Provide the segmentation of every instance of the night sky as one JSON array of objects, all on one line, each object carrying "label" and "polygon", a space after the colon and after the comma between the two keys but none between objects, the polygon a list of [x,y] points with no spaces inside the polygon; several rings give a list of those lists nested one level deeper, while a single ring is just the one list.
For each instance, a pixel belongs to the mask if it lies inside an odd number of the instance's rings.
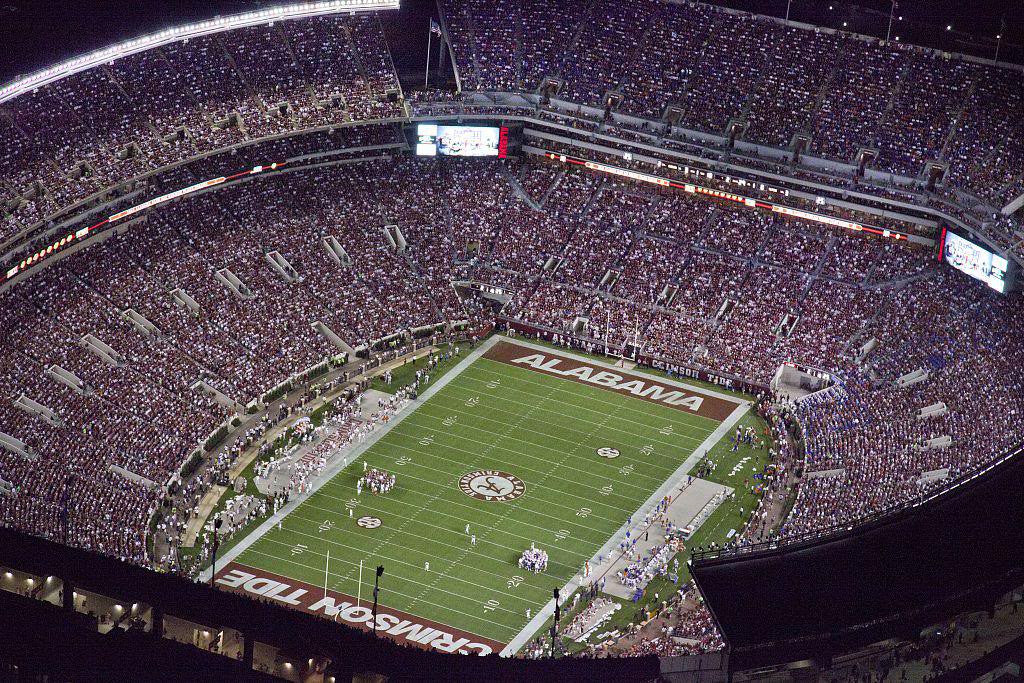
[{"label": "night sky", "polygon": [[[0,83],[75,55],[145,33],[188,22],[255,9],[280,2],[267,0],[0,0]],[[995,36],[1002,30],[1004,37],[999,56],[1006,60],[1024,62],[1024,0],[897,0],[897,15],[904,15],[904,22],[895,22],[894,33],[904,41],[992,57],[995,49]],[[434,0],[402,0],[401,11],[381,13],[396,65],[404,80],[422,78],[428,17],[437,12]],[[891,0],[861,0],[855,5],[839,0],[792,0],[791,18],[839,28],[845,20],[847,29],[884,37]],[[719,4],[784,17],[787,0],[719,0]]]}]

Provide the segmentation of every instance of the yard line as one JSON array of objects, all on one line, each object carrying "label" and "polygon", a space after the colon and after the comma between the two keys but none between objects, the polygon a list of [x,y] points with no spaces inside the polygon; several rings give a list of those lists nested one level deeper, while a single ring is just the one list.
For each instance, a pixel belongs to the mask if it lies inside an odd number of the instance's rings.
[{"label": "yard line", "polygon": [[[567,496],[581,500],[590,505],[598,505],[629,514],[632,510],[596,500],[591,496],[583,496],[572,494],[560,489],[533,483],[529,487],[550,491],[561,497]],[[448,458],[412,447],[394,443],[392,446],[417,454],[448,462],[456,463],[463,467],[473,469],[480,469],[479,465],[471,463],[464,463],[460,461]],[[536,473],[542,477],[550,474],[550,470],[544,471],[535,470],[519,465],[516,469]],[[448,472],[418,463],[413,460],[406,464],[441,472]],[[602,476],[601,480],[617,483],[626,483],[621,480],[615,480]],[[575,471],[592,475],[576,468],[571,468],[561,465],[555,464],[554,467],[564,467]],[[445,450],[456,450],[473,455],[478,454],[445,446]],[[642,491],[647,491],[647,488],[634,485],[630,485]],[[594,487],[594,495],[599,495],[600,488]],[[614,519],[596,516],[607,521],[614,522]],[[629,497],[619,494],[619,497],[627,498]]]},{"label": "yard line", "polygon": [[[556,391],[605,405],[614,404],[600,396],[605,393],[616,395],[616,392],[608,392],[596,386],[577,382],[537,372],[532,372],[523,368],[518,368],[531,377],[538,376],[550,379],[561,384],[553,385]],[[481,358],[486,364],[477,364],[459,375],[459,380],[464,378],[476,381],[486,381],[472,376],[472,372],[476,371],[511,379],[517,382],[539,386],[548,386],[545,382],[529,379],[522,375],[517,376],[486,369],[484,365],[489,364],[499,367],[505,370],[516,367],[486,358]],[[664,410],[671,410],[682,416],[697,420],[698,423],[692,423],[694,427],[700,422],[711,422],[717,424],[717,420],[692,413],[673,409],[655,402],[644,402]],[[642,415],[651,415],[641,410],[627,405],[622,408],[628,411]],[[565,388],[566,383],[592,390],[579,392]],[[739,404],[739,400],[728,398],[724,400],[732,401]],[[617,395],[628,396],[618,391]],[[697,392],[698,397],[703,395]]]},{"label": "yard line", "polygon": [[[486,541],[491,545],[516,553],[521,552],[523,548],[516,548],[496,543],[492,541]],[[311,505],[309,506],[329,514],[335,514],[344,519],[349,519],[339,512],[326,508]],[[370,511],[387,516],[392,512],[382,508],[376,508],[367,506]],[[526,542],[536,541],[536,538],[527,538],[511,532],[507,532],[507,536],[518,538]],[[585,555],[559,548],[557,552],[563,552],[573,557],[579,555],[581,559],[585,559]],[[434,544],[457,549],[461,547],[438,541],[431,540]],[[407,504],[422,510],[426,510],[428,508],[422,508],[406,501],[394,501]],[[475,554],[488,559],[493,560],[495,559],[491,556],[481,552]],[[461,523],[465,522],[465,518],[456,517],[449,515],[444,515],[458,520]],[[575,571],[575,567],[568,565],[561,565],[561,563],[551,563],[556,564]],[[592,542],[583,541],[582,539],[573,539],[579,541],[581,544],[592,545]],[[289,518],[301,510],[302,505],[290,514]],[[299,516],[299,518],[308,521],[314,521],[307,517]],[[409,547],[399,543],[388,543],[394,545],[398,545],[401,547]],[[410,535],[417,536],[411,532],[402,531],[401,533],[405,533]],[[436,512],[431,510],[432,513]],[[417,537],[422,538],[422,536]]]},{"label": "yard line", "polygon": [[[491,624],[505,630],[509,630],[516,631],[515,627],[511,626],[482,617],[463,612],[447,605],[441,605],[427,601],[421,601],[425,604],[468,617],[477,620]],[[253,554],[262,555],[269,559],[284,562],[308,569],[318,573],[322,570],[317,567],[313,567],[289,558],[283,558],[273,555],[269,555],[260,551],[249,549]],[[387,588],[386,592],[406,598],[411,598],[413,597],[392,588]],[[412,614],[411,610],[391,607],[397,611],[408,612]],[[422,583],[409,579],[403,579],[418,585],[424,585]],[[341,575],[329,571],[329,574],[342,579]],[[516,614],[499,606],[495,609],[500,609],[507,611],[511,614]],[[423,616],[413,615],[423,619],[434,620]]]},{"label": "yard line", "polygon": [[[509,402],[519,405],[523,404],[507,396],[461,386],[456,383],[451,383],[446,388],[446,395],[455,390],[462,390],[498,400]],[[689,423],[679,418],[686,417],[685,413],[680,413],[679,417],[674,421],[685,426],[686,432],[698,432],[705,436],[713,431]],[[630,419],[619,415],[613,415],[614,419],[640,427],[657,431],[659,427],[653,424]],[[568,402],[574,408],[588,412],[607,415],[607,411],[598,411]],[[505,385],[503,388],[531,396],[535,394]],[[618,410],[625,409],[619,403],[607,402],[605,404]],[[622,429],[608,426],[607,429],[631,434],[636,433],[626,429]],[[595,424],[588,420],[574,416],[573,420],[589,424]],[[561,416],[561,412],[549,410],[543,412]],[[680,447],[676,444],[661,442],[665,445]],[[471,377],[467,377],[468,380],[482,382]],[[498,408],[494,408],[502,412],[512,412]],[[541,420],[545,424],[554,424],[545,420]],[[679,433],[685,436],[685,432]],[[517,381],[514,377],[510,379]]]},{"label": "yard line", "polygon": [[[531,604],[535,601],[527,598],[473,582],[459,576],[451,575],[443,575],[452,580],[469,585],[490,592],[496,592],[519,601]],[[325,536],[319,536],[298,531],[293,528],[288,531],[297,535],[329,542],[331,545],[355,551],[360,554],[366,555],[366,550],[335,541]],[[390,563],[401,565],[421,570],[421,565],[410,563],[389,555],[378,554],[371,556]],[[290,551],[293,545],[286,542],[265,537],[266,542],[287,547]],[[526,584],[529,589],[539,592],[546,599],[549,592],[546,588]],[[358,567],[358,561],[346,560],[344,555],[338,556],[338,561],[344,564],[351,564]],[[502,585],[506,583],[509,575],[500,575],[482,570],[480,571],[500,577]],[[327,557],[315,551],[307,550],[302,554],[312,554]],[[462,594],[449,591],[443,591],[453,595],[461,597],[470,597]],[[389,570],[389,575],[394,575],[406,579],[404,575]]]},{"label": "yard line", "polygon": [[[451,406],[445,405],[444,409],[449,410],[457,414],[470,416],[477,420],[484,420],[504,426],[509,426],[505,422]],[[578,440],[564,438],[536,430],[520,427],[521,431],[532,433],[556,441],[560,441],[573,445],[578,445]],[[580,434],[586,433],[569,427],[563,424],[553,423],[537,419],[540,424],[552,426],[562,431],[573,432]],[[645,438],[645,441],[662,444],[671,448],[683,449],[687,446],[670,443],[656,438]],[[605,425],[604,429],[611,431],[627,434],[634,438],[639,438],[639,433],[614,428]],[[681,432],[679,437],[698,445],[703,439],[698,437],[690,436]],[[579,422],[589,425],[598,424],[572,416],[568,421]],[[427,402],[416,413],[422,413],[432,402]],[[613,419],[614,415],[606,415],[606,419]],[[647,428],[656,431],[657,427],[649,426]],[[487,407],[493,410],[501,410],[492,406]],[[437,416],[427,415],[433,418]]]},{"label": "yard line", "polygon": [[[580,455],[574,457],[585,462],[591,469],[582,469],[566,465],[566,468],[585,473],[589,475],[594,474],[593,467],[598,466],[606,468],[614,468],[616,472],[622,466],[611,462],[607,459],[599,459]],[[467,441],[483,445],[485,442],[463,435],[455,434],[451,431],[442,430],[420,423],[411,422],[412,414],[407,419],[415,427],[442,434],[463,441]],[[670,468],[634,457],[620,454],[616,461],[635,464],[639,467],[672,471]],[[550,461],[522,450],[503,447],[496,448],[517,456],[526,456],[550,464]],[[511,438],[509,440],[554,453],[563,454],[563,450],[527,441]],[[644,477],[660,482],[664,479],[655,475],[643,474]],[[399,432],[400,435],[415,439],[422,438],[422,435],[415,436],[405,433]],[[471,454],[475,452],[453,447],[464,452]],[[606,477],[612,481],[618,481],[617,479]],[[427,415],[428,418],[437,419],[436,417]]]},{"label": "yard line", "polygon": [[[551,478],[569,473],[566,489],[570,481],[607,482],[636,496],[656,491],[668,474],[680,471],[662,464],[676,460],[662,453],[642,453],[654,463],[621,454],[614,462],[581,451],[594,447],[601,429],[627,436],[625,445],[601,444],[634,451],[647,442],[692,457],[698,453],[670,441],[698,441],[691,434],[715,432],[699,425],[708,419],[652,402],[622,401],[596,387],[567,381],[498,363],[480,363],[481,356],[495,343],[484,343],[458,364],[457,371],[432,386],[377,437],[346,458],[383,461],[388,465],[402,452],[413,456],[402,475],[409,478],[411,495],[358,498],[359,510],[387,518],[407,517],[401,524],[387,524],[386,534],[349,534],[339,523],[323,536],[315,528],[325,519],[347,519],[347,508],[329,509],[335,502],[351,500],[348,475],[359,476],[352,468],[329,468],[312,493],[289,505],[282,530],[301,539],[318,539],[338,550],[342,569],[330,575],[331,581],[356,585],[350,570],[367,551],[395,565],[395,578],[403,592],[389,589],[394,598],[426,611],[434,621],[477,624],[486,631],[521,632],[502,622],[521,623],[523,615],[513,610],[544,590],[525,580],[526,588],[502,589],[509,577],[501,573],[508,566],[510,575],[519,571],[513,560],[521,549],[504,544],[537,540],[524,535],[536,531],[542,548],[559,527],[573,530],[567,538],[551,542],[550,578],[559,584],[567,576],[575,576],[593,549],[611,541],[619,528],[616,511],[624,517],[636,511],[599,501],[603,497],[568,493],[546,483]],[[455,467],[482,469],[471,464],[484,451],[488,462],[507,462],[535,479],[526,485],[537,494],[490,508],[461,498],[453,481],[459,479]],[[274,534],[275,519],[252,546],[255,559],[269,557],[295,568],[305,567],[304,576],[323,575],[323,568],[266,554],[288,546],[288,536]],[[446,601],[467,601],[478,608],[489,592],[509,604],[481,617],[423,599],[429,592]],[[615,528],[604,531],[576,521],[578,511],[563,503],[575,500],[591,507],[590,522]],[[434,429],[442,411],[465,418],[448,431]],[[461,531],[462,522],[477,520],[477,546],[471,547]],[[562,402],[573,415],[567,428],[557,423],[554,402]],[[650,439],[642,439],[647,430],[659,433],[658,421],[682,431]],[[440,571],[415,573],[418,559],[436,560]],[[472,395],[479,395],[484,416],[466,410],[465,399]],[[500,395],[478,386],[494,377],[501,378]],[[623,463],[634,465],[629,480],[614,478]],[[634,506],[633,497],[616,492],[610,498]],[[533,425],[510,424],[506,415],[535,421]],[[421,438],[434,433],[432,448],[419,443]],[[545,446],[529,440],[533,434],[550,444]],[[429,497],[429,486],[437,486],[442,492]],[[306,550],[311,562],[324,555]],[[595,428],[584,437],[583,425]],[[485,432],[486,440],[471,438]],[[652,482],[648,488],[636,482]],[[591,415],[603,417],[598,424]]]}]

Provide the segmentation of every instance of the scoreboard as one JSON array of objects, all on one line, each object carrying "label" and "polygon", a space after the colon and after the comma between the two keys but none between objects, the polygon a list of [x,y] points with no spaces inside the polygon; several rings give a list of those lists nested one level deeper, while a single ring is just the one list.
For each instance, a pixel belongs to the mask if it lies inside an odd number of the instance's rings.
[{"label": "scoreboard", "polygon": [[1005,258],[995,253],[944,227],[939,242],[938,260],[984,283],[1000,293],[1007,293],[1012,282],[1011,263]]},{"label": "scoreboard", "polygon": [[478,126],[446,125],[431,123],[419,123],[416,128],[416,156],[452,156],[495,157],[502,159],[507,158],[509,138],[508,128],[503,126]]}]

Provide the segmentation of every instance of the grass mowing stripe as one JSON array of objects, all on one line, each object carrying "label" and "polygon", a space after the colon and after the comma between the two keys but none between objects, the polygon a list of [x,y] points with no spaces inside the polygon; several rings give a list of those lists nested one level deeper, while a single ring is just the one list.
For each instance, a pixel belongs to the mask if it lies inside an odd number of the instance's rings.
[{"label": "grass mowing stripe", "polygon": [[[556,499],[545,498],[553,504],[560,505],[562,500],[566,497],[574,498],[588,504],[597,505],[614,513],[615,517],[607,517],[603,515],[595,515],[596,517],[610,521],[621,518],[621,514],[631,514],[635,508],[617,506],[610,503],[594,503],[591,497],[567,492],[557,487],[535,484],[524,478],[530,486],[546,492],[549,491],[555,493]],[[402,446],[395,446],[415,454],[420,455],[447,463],[457,462],[450,459],[446,460],[438,455],[421,450]],[[403,462],[402,468],[415,467],[436,471],[444,471],[417,462],[412,459]],[[599,484],[603,481],[611,481],[609,478],[598,479],[593,485],[580,487],[584,489],[590,488],[595,494],[600,494]],[[519,470],[533,473],[542,477],[551,473],[550,467],[547,471],[533,470],[520,465]],[[480,463],[461,463],[463,472],[469,469],[480,468]],[[575,468],[571,468],[558,464],[551,464],[556,469],[567,469],[578,472]],[[484,463],[483,469],[495,469]],[[499,465],[505,464],[498,462]]]},{"label": "grass mowing stripe", "polygon": [[[542,425],[553,426],[557,427],[564,432],[573,432],[577,434],[585,434],[585,430],[574,430],[563,423],[554,423],[536,418],[535,421]],[[709,430],[698,436],[691,436],[681,433],[680,437],[691,443],[699,443],[714,430]],[[651,438],[650,441],[674,448],[684,448],[687,444],[672,443],[659,438]],[[608,425],[604,422],[604,428],[608,430],[632,435],[636,433],[636,428],[622,429]],[[467,393],[473,393],[501,401],[514,401],[512,399],[483,392],[471,392]],[[536,432],[546,437],[575,444],[574,440],[541,432]],[[666,425],[640,424],[642,428],[650,429],[661,435],[660,430]],[[581,425],[593,426],[597,423],[574,416],[575,420],[581,423]],[[515,414],[515,412],[496,407],[491,404],[490,410],[506,413]],[[546,411],[563,419],[566,412],[564,408],[558,412]],[[468,415],[468,411],[461,410],[454,406],[447,406],[453,411]],[[502,421],[477,415],[477,418],[499,423]],[[611,419],[621,419],[613,414]],[[424,407],[432,404],[434,402],[428,402]]]},{"label": "grass mowing stripe", "polygon": [[[481,372],[513,377],[520,383],[539,386],[553,386],[561,393],[584,402],[606,403],[610,397],[630,398],[627,394],[608,390],[595,386],[512,366],[486,358],[482,358],[458,377],[461,379],[468,374],[468,379],[482,381],[474,376],[473,372]],[[644,405],[644,409],[633,407],[625,408],[632,414],[648,417],[665,412],[676,414],[675,421],[681,421],[694,428],[710,433],[719,424],[718,420],[679,410],[658,403],[643,401],[636,401]],[[507,376],[506,372],[516,373]],[[597,409],[586,408],[593,411]]]},{"label": "grass mowing stripe", "polygon": [[[462,546],[453,546],[450,544],[439,541],[435,538],[432,538],[432,543],[441,546],[449,547],[458,549]],[[517,535],[516,536],[526,543],[528,543],[536,539],[536,533],[533,536]],[[573,542],[577,542],[590,546],[592,542],[577,537],[573,537]],[[533,525],[529,526],[543,532],[544,531],[549,531],[549,529],[542,527],[537,527]],[[379,512],[385,515],[391,514],[386,510],[372,510],[375,512]],[[499,544],[492,544],[509,551],[510,547]],[[584,553],[579,553],[579,557],[582,558],[589,557]],[[434,529],[438,529],[437,525],[427,525]],[[316,508],[325,511],[329,510],[326,508]],[[420,509],[425,509],[415,505],[409,504]],[[486,553],[480,553],[481,556],[486,556]],[[395,516],[400,516],[399,513],[395,513]],[[569,569],[569,564],[565,566]],[[574,564],[571,568],[575,568]],[[298,512],[299,510],[294,511]],[[465,518],[456,518],[461,519]],[[339,516],[341,516],[339,512]],[[481,538],[481,542],[483,542]],[[509,534],[514,535],[516,534]]]},{"label": "grass mowing stripe", "polygon": [[[413,422],[414,414],[408,417],[394,429],[397,431],[409,426],[417,427],[446,437],[457,438],[460,442],[483,443],[478,440],[459,434],[451,428],[440,430],[435,427]],[[609,478],[616,479],[615,475],[621,467],[617,462],[613,463],[607,459],[598,460],[592,457],[585,457],[586,468],[569,468],[592,474],[595,467],[600,467],[606,471]],[[660,483],[671,469],[651,463],[639,458],[620,455],[616,460],[625,463],[642,464],[646,467],[656,467],[665,471],[661,478],[655,475],[648,478]],[[501,448],[518,457],[528,457],[539,461],[545,465],[550,465],[550,459],[530,454],[519,449],[507,448]],[[476,452],[450,444],[446,444],[446,448],[476,456]],[[619,445],[633,445],[620,442],[601,441],[599,445],[595,445],[594,453],[598,448],[615,443]],[[530,444],[537,448],[559,454],[564,451],[540,445]],[[636,445],[638,451],[644,446]],[[639,440],[637,444],[644,444],[643,440]],[[408,435],[411,439],[415,435]]]}]

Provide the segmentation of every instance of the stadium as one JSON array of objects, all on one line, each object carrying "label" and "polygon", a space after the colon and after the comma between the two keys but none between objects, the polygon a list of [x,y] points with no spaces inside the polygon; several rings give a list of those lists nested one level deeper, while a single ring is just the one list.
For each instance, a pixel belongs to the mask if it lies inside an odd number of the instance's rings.
[{"label": "stadium", "polygon": [[[1024,315],[1024,13],[1006,2],[995,42],[887,0],[881,9],[841,3],[653,0],[331,0],[296,3],[227,3],[173,19],[86,37],[0,83],[0,680],[583,681],[993,680],[1019,675],[1024,649]],[[29,2],[0,7],[0,37],[14,45],[31,26]]]}]

